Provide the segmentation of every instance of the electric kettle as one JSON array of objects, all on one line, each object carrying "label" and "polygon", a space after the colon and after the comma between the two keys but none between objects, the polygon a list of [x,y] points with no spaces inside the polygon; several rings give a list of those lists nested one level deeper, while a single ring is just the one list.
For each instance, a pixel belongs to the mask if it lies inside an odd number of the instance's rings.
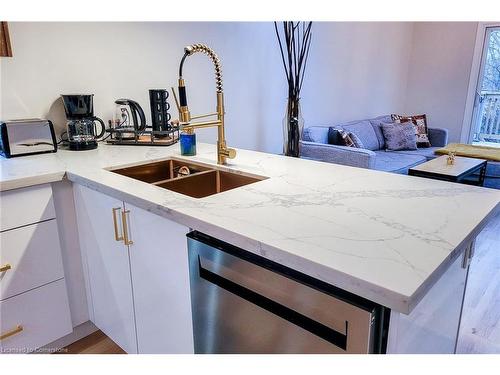
[{"label": "electric kettle", "polygon": [[115,102],[116,106],[113,121],[113,125],[117,139],[130,139],[135,137],[140,132],[146,129],[146,120],[144,112],[141,106],[136,101],[129,99],[117,99]]}]

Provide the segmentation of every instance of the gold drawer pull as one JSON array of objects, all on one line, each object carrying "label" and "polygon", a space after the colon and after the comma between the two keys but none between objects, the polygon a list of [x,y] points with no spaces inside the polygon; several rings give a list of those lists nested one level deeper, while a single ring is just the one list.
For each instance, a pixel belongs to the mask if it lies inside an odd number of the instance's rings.
[{"label": "gold drawer pull", "polygon": [[121,241],[124,239],[123,236],[119,236],[118,231],[118,225],[116,215],[116,211],[122,210],[121,209],[121,207],[117,207],[119,208],[113,208],[112,210],[113,222],[114,226],[114,230],[115,240],[117,241]]},{"label": "gold drawer pull", "polygon": [[127,220],[127,216],[130,211],[128,210],[126,210],[122,212],[122,216],[123,232],[123,237],[124,243],[125,245],[129,245],[133,244],[133,241],[129,239],[128,226]]},{"label": "gold drawer pull", "polygon": [[0,335],[0,341],[17,334],[23,331],[23,326],[21,325],[17,325],[15,328],[5,333]]},{"label": "gold drawer pull", "polygon": [[11,269],[12,268],[10,264],[6,264],[0,267],[0,273],[6,272],[7,271]]}]

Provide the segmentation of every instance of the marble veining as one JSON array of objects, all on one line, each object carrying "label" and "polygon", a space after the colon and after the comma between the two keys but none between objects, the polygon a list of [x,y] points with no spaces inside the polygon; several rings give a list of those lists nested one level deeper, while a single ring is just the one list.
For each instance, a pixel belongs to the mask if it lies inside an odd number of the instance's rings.
[{"label": "marble veining", "polygon": [[[300,271],[403,313],[409,313],[453,261],[500,207],[500,192],[496,190],[318,162],[238,149],[237,158],[220,168],[269,178],[259,182],[200,199],[192,198],[110,172],[106,169],[165,159],[172,157],[182,159],[177,145],[170,147],[144,147],[100,145],[97,150],[80,152],[60,151],[55,154],[40,155],[0,161],[0,189],[6,190],[42,183],[59,181],[65,176],[70,180],[97,190]],[[198,144],[198,155],[187,159],[215,166],[216,154],[215,145]]]}]

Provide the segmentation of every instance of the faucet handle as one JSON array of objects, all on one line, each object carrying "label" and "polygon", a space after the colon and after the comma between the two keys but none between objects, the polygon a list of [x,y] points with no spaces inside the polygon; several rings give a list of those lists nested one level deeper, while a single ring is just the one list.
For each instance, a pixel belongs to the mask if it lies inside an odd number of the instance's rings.
[{"label": "faucet handle", "polygon": [[179,113],[181,112],[181,111],[177,95],[175,91],[174,87],[171,87],[171,88],[174,98],[176,105],[177,108]]},{"label": "faucet handle", "polygon": [[228,148],[227,151],[228,155],[227,156],[228,158],[233,159],[236,157],[236,150],[231,148]]},{"label": "faucet handle", "polygon": [[226,157],[230,159],[234,159],[236,156],[236,150],[225,146],[221,148],[220,153]]}]

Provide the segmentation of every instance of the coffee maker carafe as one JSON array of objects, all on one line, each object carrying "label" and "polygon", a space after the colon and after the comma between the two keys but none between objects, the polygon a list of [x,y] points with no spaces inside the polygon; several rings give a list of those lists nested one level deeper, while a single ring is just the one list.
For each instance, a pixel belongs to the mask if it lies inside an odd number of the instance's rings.
[{"label": "coffee maker carafe", "polygon": [[[97,148],[97,139],[103,136],[105,131],[105,126],[103,121],[99,118],[94,116],[93,105],[93,94],[84,95],[81,94],[77,95],[61,95],[63,100],[67,121],[67,135],[70,150],[88,150]],[[96,122],[98,122],[100,127],[99,133],[97,130]]]}]

